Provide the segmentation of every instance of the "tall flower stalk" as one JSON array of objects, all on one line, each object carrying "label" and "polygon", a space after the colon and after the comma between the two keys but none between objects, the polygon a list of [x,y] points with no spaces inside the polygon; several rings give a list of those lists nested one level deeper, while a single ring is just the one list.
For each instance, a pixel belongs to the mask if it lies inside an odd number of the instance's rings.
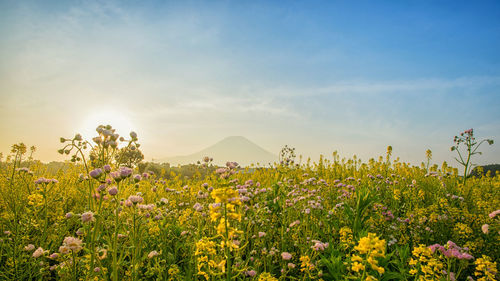
[{"label": "tall flower stalk", "polygon": [[[478,142],[474,136],[473,129],[470,129],[463,132],[458,136],[454,136],[454,142],[455,144],[451,147],[451,151],[456,151],[459,157],[459,158],[454,157],[458,163],[462,165],[464,169],[463,176],[462,184],[466,185],[465,184],[468,176],[473,166],[471,159],[473,155],[477,154],[481,155],[482,152],[477,151],[481,144],[485,143],[485,142],[491,145],[495,142],[490,139],[485,139]],[[461,151],[462,143],[465,147],[465,151]]]}]

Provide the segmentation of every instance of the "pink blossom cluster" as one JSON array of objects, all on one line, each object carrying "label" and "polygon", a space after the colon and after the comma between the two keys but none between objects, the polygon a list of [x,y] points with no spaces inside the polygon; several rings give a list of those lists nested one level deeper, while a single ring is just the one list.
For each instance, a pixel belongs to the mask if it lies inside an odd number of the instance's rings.
[{"label": "pink blossom cluster", "polygon": [[453,257],[461,260],[465,259],[469,260],[474,258],[474,257],[465,251],[467,250],[458,246],[453,242],[449,240],[445,246],[439,245],[441,244],[436,244],[429,246],[433,253],[437,250],[446,257],[451,258],[449,257]]}]

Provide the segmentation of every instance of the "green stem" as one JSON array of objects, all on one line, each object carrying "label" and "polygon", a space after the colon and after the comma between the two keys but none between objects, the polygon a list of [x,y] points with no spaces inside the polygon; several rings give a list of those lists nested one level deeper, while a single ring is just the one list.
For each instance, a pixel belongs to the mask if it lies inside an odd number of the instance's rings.
[{"label": "green stem", "polygon": [[78,280],[77,273],[77,269],[76,256],[74,251],[72,249],[72,253],[73,261],[72,259],[73,265],[73,274],[74,272],[73,276],[74,281],[77,281]]},{"label": "green stem", "polygon": [[[94,246],[96,234],[99,230],[100,216],[99,216],[102,204],[102,198],[103,194],[101,193],[98,210],[96,218],[96,222],[93,233],[92,234],[90,246],[91,257],[90,270],[89,272],[92,277],[94,273],[93,268],[94,270],[95,256],[95,246]],[[86,279],[87,280],[88,280],[89,274],[87,274]]]},{"label": "green stem", "polygon": [[112,277],[113,281],[118,281],[118,274],[117,255],[117,250],[118,252],[117,245],[118,229],[119,223],[118,219],[119,211],[118,213],[119,203],[116,197],[115,216],[115,231],[113,241],[113,247],[112,266],[113,270]]},{"label": "green stem", "polygon": [[[73,142],[73,146],[77,148],[78,152],[80,153],[82,157],[82,161],[84,165],[86,171],[86,175],[88,178],[90,172],[86,161],[85,156],[83,152],[80,147],[76,146]],[[93,210],[92,191],[92,184],[90,180],[91,179],[88,179],[89,197],[89,210]]]},{"label": "green stem", "polygon": [[227,203],[225,203],[224,205],[224,209],[225,229],[225,246],[226,264],[227,268],[226,273],[226,281],[230,281],[231,279],[231,264],[229,243],[229,233],[228,228],[227,209]]},{"label": "green stem", "polygon": [[136,265],[137,261],[137,237],[136,220],[136,216],[137,208],[134,208],[133,217],[133,248],[132,267],[133,273],[132,278],[134,281],[137,280],[137,269]]}]

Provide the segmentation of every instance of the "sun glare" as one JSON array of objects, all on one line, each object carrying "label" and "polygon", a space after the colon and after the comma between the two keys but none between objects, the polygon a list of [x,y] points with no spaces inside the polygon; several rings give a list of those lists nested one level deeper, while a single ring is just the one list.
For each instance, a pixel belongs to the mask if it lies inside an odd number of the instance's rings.
[{"label": "sun glare", "polygon": [[92,112],[83,120],[82,125],[79,132],[86,138],[89,139],[96,136],[97,134],[95,129],[100,125],[111,125],[116,131],[119,135],[127,137],[131,131],[136,131],[137,129],[126,115],[120,112],[109,110],[105,111],[96,111]]}]

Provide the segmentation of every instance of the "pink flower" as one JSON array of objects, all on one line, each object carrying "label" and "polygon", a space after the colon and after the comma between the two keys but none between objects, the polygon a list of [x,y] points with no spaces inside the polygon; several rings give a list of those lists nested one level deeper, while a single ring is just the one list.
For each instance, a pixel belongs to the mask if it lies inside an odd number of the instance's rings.
[{"label": "pink flower", "polygon": [[259,238],[266,236],[266,233],[264,232],[259,232],[258,234]]},{"label": "pink flower", "polygon": [[254,270],[249,270],[251,271],[247,271],[245,272],[247,276],[254,277],[256,275],[256,271]]},{"label": "pink flower", "polygon": [[481,228],[483,233],[486,234],[490,233],[489,232],[489,225],[487,224],[483,224]]},{"label": "pink flower", "polygon": [[32,256],[35,258],[37,258],[43,255],[45,251],[44,252],[43,248],[39,247],[40,248],[36,249]]},{"label": "pink flower", "polygon": [[289,225],[290,228],[296,225],[299,225],[300,224],[300,220],[297,220],[293,222]]},{"label": "pink flower", "polygon": [[28,251],[32,251],[36,248],[35,247],[33,244],[29,244],[23,248],[25,249],[23,250]]},{"label": "pink flower", "polygon": [[82,223],[83,222],[85,223],[93,221],[94,219],[93,213],[90,211],[83,213],[81,216]]},{"label": "pink flower", "polygon": [[143,202],[143,198],[141,196],[137,195],[132,195],[128,197],[128,201],[129,200],[134,204],[141,203]]},{"label": "pink flower", "polygon": [[495,211],[494,211],[491,213],[489,215],[490,218],[494,218],[496,215],[500,214],[500,209],[499,209]]},{"label": "pink flower", "polygon": [[65,237],[64,241],[63,242],[63,247],[66,247],[71,250],[75,253],[80,252],[78,251],[82,250],[82,240],[79,239],[74,237]]},{"label": "pink flower", "polygon": [[203,210],[203,206],[199,203],[196,203],[193,207],[196,211],[201,212]]},{"label": "pink flower", "polygon": [[116,186],[114,186],[108,189],[108,193],[113,196],[115,196],[118,192],[118,190]]},{"label": "pink flower", "polygon": [[317,241],[313,240],[314,243],[315,241],[315,245],[314,245],[310,247],[316,251],[324,251],[329,245],[328,241],[327,243],[322,243],[321,241]]},{"label": "pink flower", "polygon": [[287,252],[283,252],[281,255],[283,260],[290,260],[292,258],[292,254],[291,254]]},{"label": "pink flower", "polygon": [[154,250],[155,251],[152,251],[148,254],[148,258],[151,259],[154,257],[158,256],[159,254],[158,252]]},{"label": "pink flower", "polygon": [[125,203],[124,203],[126,207],[131,207],[133,205],[132,201],[131,201],[129,199],[125,200]]}]

